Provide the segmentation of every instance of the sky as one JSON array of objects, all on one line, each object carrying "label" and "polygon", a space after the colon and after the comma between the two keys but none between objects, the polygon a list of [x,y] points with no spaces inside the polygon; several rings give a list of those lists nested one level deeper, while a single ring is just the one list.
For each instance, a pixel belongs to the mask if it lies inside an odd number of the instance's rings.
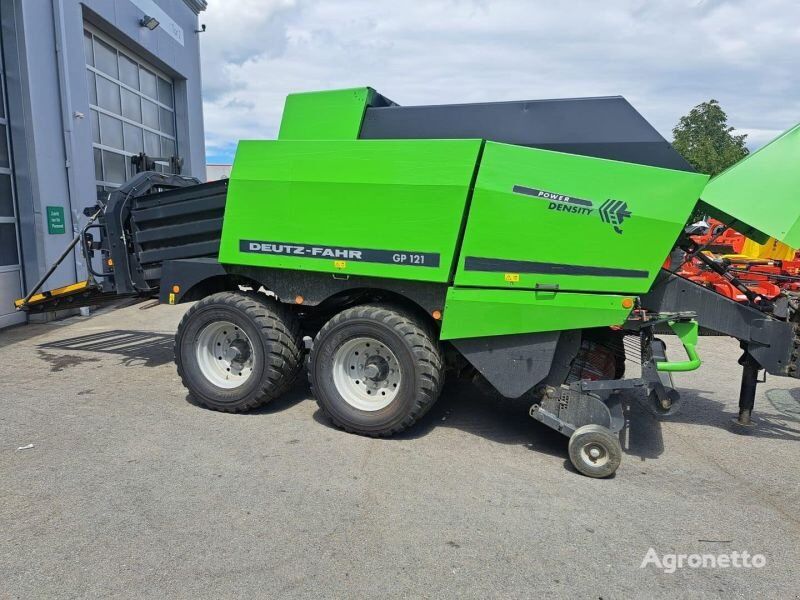
[{"label": "sky", "polygon": [[669,140],[679,118],[700,102],[717,98],[738,133],[748,133],[748,147],[755,149],[800,121],[800,2],[793,0],[573,0],[563,2],[535,0],[208,0],[208,10],[199,17],[208,29],[201,37],[206,144],[209,163],[231,163],[239,139],[275,139],[286,94],[294,92],[369,86],[402,105],[433,104],[617,95],[623,95]]}]

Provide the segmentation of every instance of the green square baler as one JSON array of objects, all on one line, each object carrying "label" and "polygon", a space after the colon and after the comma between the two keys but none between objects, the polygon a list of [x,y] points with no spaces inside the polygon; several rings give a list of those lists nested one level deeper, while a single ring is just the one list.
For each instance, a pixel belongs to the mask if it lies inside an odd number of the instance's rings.
[{"label": "green square baler", "polygon": [[[622,457],[618,436],[624,422],[617,392],[634,388],[657,414],[671,415],[680,403],[669,373],[698,368],[697,329],[733,336],[741,341],[743,374],[738,425],[749,426],[758,371],[797,377],[796,303],[790,295],[771,300],[749,294],[747,304],[735,303],[664,268],[675,254],[697,256],[738,286],[742,283],[692,242],[689,219],[697,207],[759,240],[769,236],[800,247],[800,228],[792,190],[797,189],[798,130],[793,130],[713,181],[695,172],[622,97],[546,101],[401,107],[369,88],[289,95],[277,141],[240,141],[230,181],[201,184],[192,179],[144,171],[112,193],[91,212],[102,239],[89,241],[87,228],[75,238],[88,260],[99,250],[103,263],[79,289],[32,294],[17,305],[28,310],[49,310],[94,303],[121,295],[153,296],[168,304],[197,301],[186,313],[176,334],[176,363],[185,385],[200,403],[221,411],[244,411],[282,395],[306,364],[314,395],[332,422],[350,432],[387,436],[409,427],[433,405],[448,373],[471,376],[505,398],[524,398],[532,417],[570,437],[569,454],[578,471],[595,477],[614,473]],[[669,362],[657,331],[671,329],[683,343],[688,359]],[[625,348],[642,365],[641,377],[624,377]],[[148,157],[138,156],[135,164],[148,165]]]}]

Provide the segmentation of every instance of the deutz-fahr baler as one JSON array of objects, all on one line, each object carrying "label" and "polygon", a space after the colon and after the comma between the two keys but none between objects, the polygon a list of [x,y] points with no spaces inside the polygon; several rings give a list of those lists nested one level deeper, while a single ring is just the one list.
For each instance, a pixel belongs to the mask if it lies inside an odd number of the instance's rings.
[{"label": "deutz-fahr baler", "polygon": [[[165,304],[193,303],[175,333],[175,361],[184,384],[200,404],[220,411],[245,411],[281,396],[306,367],[314,396],[331,421],[348,432],[385,437],[410,427],[429,410],[440,394],[446,373],[469,375],[505,398],[529,401],[531,417],[569,437],[568,454],[577,471],[596,478],[613,474],[622,460],[619,436],[624,421],[618,391],[632,388],[658,415],[672,415],[680,403],[670,373],[699,368],[698,331],[729,335],[741,341],[743,374],[737,425],[749,427],[759,372],[798,377],[798,307],[793,297],[763,298],[746,288],[724,262],[712,260],[692,238],[691,216],[699,211],[761,242],[772,236],[794,248],[800,246],[800,206],[796,199],[800,173],[800,129],[794,129],[713,180],[695,172],[623,97],[402,107],[369,88],[289,95],[277,141],[240,141],[230,180],[203,184],[191,178],[145,170],[101,200],[73,242],[84,254],[91,273],[88,281],[38,294],[42,280],[17,307],[32,311],[95,304],[122,296],[158,297]],[[690,256],[702,261],[747,295],[745,304],[730,300],[669,270]],[[684,345],[686,360],[670,361],[656,332],[673,331]],[[625,378],[626,347],[629,358],[642,364],[641,376]],[[153,160],[139,155],[134,163],[146,170]]]}]

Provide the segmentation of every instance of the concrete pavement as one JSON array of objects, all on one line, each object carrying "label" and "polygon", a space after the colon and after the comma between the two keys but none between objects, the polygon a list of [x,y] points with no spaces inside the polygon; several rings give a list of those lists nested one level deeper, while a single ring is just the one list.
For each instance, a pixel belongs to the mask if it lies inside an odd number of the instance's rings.
[{"label": "concrete pavement", "polygon": [[[685,399],[683,413],[667,421],[656,421],[629,394],[623,465],[612,480],[594,480],[578,475],[567,463],[566,439],[533,421],[520,409],[497,407],[465,383],[449,383],[436,407],[413,430],[395,439],[373,441],[331,428],[302,383],[283,399],[244,416],[215,413],[190,404],[172,363],[172,335],[184,308],[161,306],[146,310],[132,307],[0,332],[0,599],[57,597],[184,598],[261,597],[568,597],[573,598],[798,597],[797,563],[800,558],[800,393],[795,380],[771,378],[759,387],[756,409],[758,427],[747,437],[730,433],[727,423],[735,413],[739,375],[737,342],[726,338],[702,338],[699,349],[706,362],[700,371],[675,377]],[[650,547],[660,555],[743,551],[767,557],[764,568],[678,569],[674,574],[640,566]]]}]

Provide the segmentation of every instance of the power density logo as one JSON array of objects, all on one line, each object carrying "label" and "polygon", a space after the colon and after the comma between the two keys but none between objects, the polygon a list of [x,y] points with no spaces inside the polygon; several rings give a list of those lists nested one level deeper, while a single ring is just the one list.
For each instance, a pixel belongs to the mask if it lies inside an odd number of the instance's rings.
[{"label": "power density logo", "polygon": [[608,199],[597,209],[594,202],[590,200],[523,186],[516,185],[512,188],[514,193],[533,197],[548,201],[548,209],[578,215],[590,215],[597,212],[603,222],[612,226],[615,232],[619,234],[623,233],[622,226],[624,219],[632,217],[626,202],[620,200]]}]

